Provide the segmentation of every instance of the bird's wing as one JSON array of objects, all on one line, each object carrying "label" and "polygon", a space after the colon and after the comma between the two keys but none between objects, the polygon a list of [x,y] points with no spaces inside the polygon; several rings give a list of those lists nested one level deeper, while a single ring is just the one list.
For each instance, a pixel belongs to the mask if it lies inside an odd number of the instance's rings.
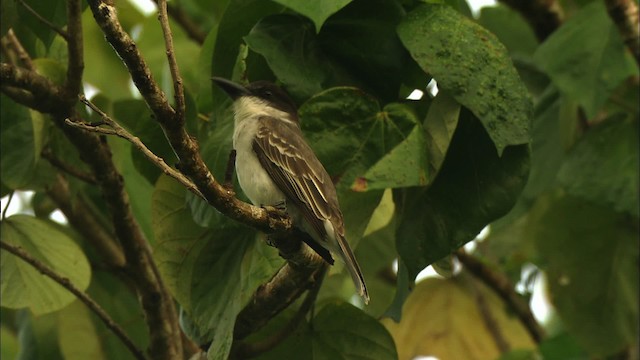
[{"label": "bird's wing", "polygon": [[330,221],[338,235],[344,236],[344,229],[342,217],[339,208],[336,192],[330,177],[307,143],[303,139],[301,131],[295,126],[270,117],[264,117],[259,120],[261,124],[253,144],[253,148],[261,164],[290,202],[297,207],[305,219],[309,223],[320,238],[325,240],[327,235],[324,224],[325,219]]},{"label": "bird's wing", "polygon": [[[337,252],[345,262],[359,293],[368,304],[369,297],[362,273],[353,253],[346,240],[342,215],[339,208],[336,192],[331,179],[322,165],[303,138],[302,133],[298,127],[270,117],[263,117],[253,144],[253,149],[262,165],[275,183],[293,205],[297,207],[305,219],[324,242],[323,246]],[[315,251],[331,264],[333,263],[330,254],[321,252],[314,247]],[[324,224],[328,219],[334,228],[334,234],[328,234]]]}]

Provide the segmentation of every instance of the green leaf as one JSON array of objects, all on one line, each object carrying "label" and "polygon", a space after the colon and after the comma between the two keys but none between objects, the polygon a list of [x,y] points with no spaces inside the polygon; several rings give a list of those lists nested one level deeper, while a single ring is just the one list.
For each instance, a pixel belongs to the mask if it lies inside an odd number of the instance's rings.
[{"label": "green leaf", "polygon": [[[116,100],[131,97],[133,94],[131,90],[131,76],[127,71],[125,65],[105,39],[104,34],[100,28],[96,23],[91,11],[85,11],[82,16],[83,32],[84,43],[92,46],[84,46],[84,60],[87,65],[83,74],[83,81],[97,88],[101,93],[106,95],[112,100]],[[116,0],[115,5],[118,10],[118,17],[125,30],[130,32],[132,27],[142,22],[144,18],[140,12],[127,1],[121,0]]]},{"label": "green leaf", "polygon": [[[260,354],[254,359],[259,360],[280,360],[284,359],[313,360],[311,342],[312,334],[306,329],[309,329],[309,324],[306,319],[303,319],[297,328],[278,345],[272,350]],[[294,305],[286,309],[272,319],[261,329],[247,338],[246,342],[255,342],[270,338],[275,333],[279,331],[293,320],[296,310]]]},{"label": "green leaf", "polygon": [[50,178],[38,176],[44,174],[48,164],[40,163],[40,151],[43,137],[40,119],[34,120],[33,113],[26,108],[14,102],[4,95],[0,95],[0,116],[2,120],[2,129],[0,133],[0,150],[1,155],[0,168],[3,183],[11,189],[41,188]]},{"label": "green leaf", "polygon": [[[27,215],[14,215],[4,220],[0,225],[3,241],[14,246],[18,246],[60,275],[65,277],[80,290],[84,290],[88,287],[91,277],[91,269],[83,252],[73,240],[48,222]],[[75,300],[75,296],[60,285],[42,274],[31,265],[6,251],[2,251],[1,298],[2,306],[15,309],[28,307],[34,314],[39,315],[55,311],[62,308]]]},{"label": "green leaf", "polygon": [[575,339],[565,332],[546,339],[539,344],[539,350],[544,359],[582,359],[589,358],[589,355],[577,344]]},{"label": "green leaf", "polygon": [[[398,257],[395,247],[395,206],[391,189],[385,191],[383,196],[371,217],[363,237],[355,251],[356,258],[360,260],[360,265],[366,281],[368,290],[372,300],[363,310],[375,317],[382,315],[392,301],[395,290],[395,286],[386,278],[379,274],[391,271],[394,260]],[[354,292],[350,292],[351,297]]]},{"label": "green leaf", "polygon": [[415,116],[410,116],[411,111],[399,104],[388,105],[383,109],[376,99],[355,88],[341,87],[327,90],[308,100],[300,109],[301,126],[310,144],[330,175],[339,177],[338,188],[351,186],[357,176],[361,176],[382,157],[407,138],[418,122]]},{"label": "green leaf", "polygon": [[151,199],[153,187],[135,168],[132,157],[132,144],[123,139],[115,137],[110,137],[107,139],[113,155],[113,161],[120,173],[126,176],[124,184],[129,197],[131,208],[138,224],[139,224],[148,240],[153,244],[154,238],[154,233],[152,229],[151,218]]},{"label": "green leaf", "polygon": [[[115,322],[121,326],[134,343],[141,349],[146,349],[149,344],[149,330],[145,321],[141,305],[134,291],[116,275],[105,271],[96,270],[93,275],[93,280],[87,292],[95,301],[99,303]],[[100,341],[108,359],[129,360],[135,360],[130,351],[112,331],[105,326],[103,322],[93,317],[96,336]]]},{"label": "green leaf", "polygon": [[17,4],[14,0],[0,0],[0,36],[4,36],[10,28],[12,28],[17,21],[18,21]]},{"label": "green leaf", "polygon": [[295,100],[303,101],[327,88],[338,85],[359,85],[358,81],[354,77],[355,73],[344,68],[342,63],[336,61],[324,52],[320,39],[313,30],[313,25],[304,18],[283,14],[263,18],[251,31],[245,40],[252,50],[264,57],[270,68]]},{"label": "green leaf", "polygon": [[538,41],[534,32],[519,12],[501,4],[497,4],[497,6],[483,7],[478,20],[479,24],[495,34],[500,41],[504,44],[511,54],[528,55],[532,55],[538,46]]},{"label": "green leaf", "polygon": [[393,321],[397,322],[401,321],[403,304],[411,292],[414,282],[414,280],[409,278],[408,270],[402,258],[398,257],[398,266],[396,286],[396,291],[393,299],[387,310],[385,312],[383,316],[393,319]]},{"label": "green leaf", "polygon": [[[282,11],[283,7],[270,1],[258,0],[230,0],[228,5],[218,25],[217,30],[213,54],[210,65],[212,76],[218,76],[230,78],[238,55],[239,46],[243,39],[260,19],[274,13]],[[216,85],[211,83],[212,91],[214,115],[217,117],[221,111],[221,109],[225,109],[224,103],[228,101],[228,96],[220,89]]]},{"label": "green leaf", "polygon": [[74,301],[71,305],[66,307],[59,313],[57,334],[60,348],[63,355],[66,359],[89,359],[102,360],[107,358],[95,327],[90,317],[91,314],[86,305],[78,301]]},{"label": "green leaf", "polygon": [[[173,81],[169,69],[165,47],[158,44],[164,44],[164,37],[156,16],[149,16],[139,23],[140,29],[136,43],[155,79],[165,93],[167,97],[173,100]],[[201,49],[197,44],[190,40],[180,26],[170,17],[169,24],[172,30],[174,53],[181,76],[183,80],[183,85],[188,89],[197,90],[202,76],[198,68],[198,55]],[[209,87],[208,83],[205,87]]]},{"label": "green leaf", "polygon": [[235,318],[244,303],[239,300],[253,292],[258,284],[268,279],[273,273],[267,275],[264,261],[271,263],[272,259],[245,257],[254,255],[246,255],[254,246],[255,232],[251,229],[221,224],[214,230],[201,227],[194,222],[190,211],[185,202],[185,189],[170,178],[162,176],[157,183],[153,198],[153,222],[157,243],[154,249],[154,255],[161,273],[165,282],[203,337],[212,340],[209,354],[210,358],[227,358],[230,349]]},{"label": "green leaf", "polygon": [[524,145],[507,147],[500,158],[491,140],[479,121],[467,111],[463,111],[444,163],[437,178],[429,188],[413,188],[394,191],[394,199],[400,211],[400,218],[397,233],[397,249],[408,268],[412,280],[422,269],[473,239],[488,224],[504,215],[513,207],[526,181],[529,167],[529,158],[528,147]]},{"label": "green leaf", "polygon": [[36,72],[41,75],[46,77],[55,84],[59,85],[63,85],[66,79],[66,65],[64,65],[59,61],[47,58],[33,60]]},{"label": "green leaf", "polygon": [[325,21],[333,14],[337,12],[351,2],[353,0],[338,0],[316,1],[281,0],[274,0],[274,1],[283,5],[311,19],[315,25],[316,32],[320,32],[320,30]]},{"label": "green leaf", "polygon": [[15,359],[17,355],[19,348],[17,334],[4,324],[0,328],[0,357],[4,359]]},{"label": "green leaf", "polygon": [[593,355],[605,357],[616,353],[636,342],[638,334],[638,289],[639,279],[637,266],[639,259],[637,236],[637,225],[627,217],[602,206],[558,193],[539,199],[531,211],[526,233],[535,244],[540,254],[538,265],[546,271],[551,299],[565,326],[581,345]]},{"label": "green leaf", "polygon": [[368,169],[364,176],[357,179],[352,187],[355,191],[364,191],[376,189],[396,188],[427,185],[428,180],[425,147],[424,131],[422,127],[417,125],[404,141],[399,144],[388,153],[381,158],[378,162]]},{"label": "green leaf", "polygon": [[361,310],[349,304],[341,302],[334,302],[326,305],[313,319],[312,342],[313,359],[397,359],[398,355],[392,337],[384,327],[375,319],[367,315]]},{"label": "green leaf", "polygon": [[[355,85],[366,91],[371,93],[387,102],[398,100],[399,87],[405,71],[415,65],[408,52],[403,46],[396,34],[396,27],[405,16],[405,11],[399,1],[379,0],[355,0],[327,20],[318,36],[321,48],[328,58],[339,61],[339,66],[344,68],[350,76],[359,81]],[[417,88],[423,88],[429,82],[418,76],[416,82],[423,81]],[[334,85],[347,85],[345,76],[341,82]],[[335,72],[328,76],[336,76]]]},{"label": "green leaf", "polygon": [[56,313],[35,317],[27,310],[19,310],[16,318],[16,322],[18,327],[19,341],[19,351],[16,360],[62,360],[64,359],[60,351],[57,339],[57,326],[58,314]]},{"label": "green leaf", "polygon": [[558,182],[570,194],[598,204],[608,206],[617,211],[628,213],[639,217],[638,191],[640,182],[637,167],[640,162],[638,134],[639,130],[637,120],[615,116],[591,128],[570,151],[558,174]]},{"label": "green leaf", "polygon": [[313,25],[300,17],[283,14],[267,16],[258,22],[244,39],[252,50],[264,56],[271,69],[293,97],[299,100],[306,99],[319,92],[324,88],[323,84],[327,81],[332,72],[329,63],[318,47]]},{"label": "green leaf", "polygon": [[[66,4],[65,0],[53,0],[47,1],[27,0],[23,2],[38,14],[57,27],[61,29],[65,26],[67,21]],[[51,28],[26,9],[24,5],[18,4],[18,9],[19,21],[25,23],[44,44],[46,49],[50,46],[56,34]]]},{"label": "green leaf", "polygon": [[445,159],[450,144],[457,125],[460,112],[460,104],[445,92],[441,90],[434,99],[430,107],[424,122],[425,134],[425,140],[427,148],[430,181],[434,180]]},{"label": "green leaf", "polygon": [[[170,145],[161,127],[155,120],[145,102],[141,100],[128,99],[114,102],[112,106],[113,110],[112,114],[118,123],[124,127],[137,137],[156,155],[160,157],[170,166],[177,162],[177,158]],[[131,146],[131,155],[134,167],[143,175],[150,184],[154,184],[162,171],[136,148]]]},{"label": "green leaf", "polygon": [[523,194],[528,199],[534,199],[540,194],[554,186],[557,174],[565,159],[567,146],[563,138],[563,129],[577,126],[575,117],[567,116],[561,110],[564,106],[564,102],[555,88],[550,87],[542,96],[536,107],[536,114],[532,125],[531,160],[531,173]]},{"label": "green leaf", "polygon": [[528,129],[532,110],[532,104],[527,91],[520,79],[503,45],[488,31],[449,7],[442,5],[421,5],[409,13],[405,19],[398,27],[398,34],[403,43],[420,66],[437,80],[439,88],[444,89],[460,103],[472,111],[482,122],[501,155],[506,146],[524,144],[529,141]]},{"label": "green leaf", "polygon": [[538,66],[548,74],[556,85],[566,94],[578,102],[585,110],[588,117],[593,118],[598,112],[617,86],[623,81],[630,76],[639,74],[637,65],[626,49],[617,28],[608,15],[603,3],[595,1],[583,8],[573,16],[559,29],[550,36],[538,49],[534,55],[534,59]]},{"label": "green leaf", "polygon": [[310,145],[331,176],[335,179],[338,195],[345,218],[347,237],[352,245],[356,244],[364,232],[372,214],[382,195],[382,190],[371,191],[370,194],[354,192],[351,187],[357,177],[361,177],[381,158],[409,136],[411,132],[419,123],[407,106],[399,104],[390,104],[382,108],[376,99],[355,88],[341,87],[324,91],[305,102],[300,109],[301,126]]}]

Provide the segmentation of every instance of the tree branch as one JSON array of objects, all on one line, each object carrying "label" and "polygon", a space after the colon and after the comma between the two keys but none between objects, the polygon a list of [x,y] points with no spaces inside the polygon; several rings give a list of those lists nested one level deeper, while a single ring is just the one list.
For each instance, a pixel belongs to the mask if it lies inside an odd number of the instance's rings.
[{"label": "tree branch", "polygon": [[20,42],[15,35],[13,29],[9,29],[6,36],[9,44],[16,54],[20,60],[24,67],[30,70],[34,70],[34,66],[31,58]]},{"label": "tree branch", "polygon": [[17,68],[3,62],[0,66],[0,79],[4,83],[31,91],[38,102],[36,109],[53,115],[54,122],[61,128],[65,135],[78,150],[82,160],[89,165],[100,187],[110,213],[116,235],[123,247],[130,277],[134,280],[139,293],[147,324],[151,335],[150,354],[153,359],[175,359],[182,353],[180,335],[180,331],[173,301],[164,285],[151,256],[149,246],[132,212],[128,195],[124,187],[124,180],[113,164],[109,147],[97,135],[66,125],[64,120],[68,118],[75,122],[80,122],[68,98],[64,96],[63,91],[47,79],[34,72]]},{"label": "tree branch", "polygon": [[271,238],[281,255],[287,262],[272,278],[269,282],[261,285],[249,301],[247,306],[238,314],[234,329],[234,341],[241,340],[264,326],[268,321],[290,305],[306,290],[316,282],[324,273],[327,264],[323,259],[301,241],[301,234],[283,235]]},{"label": "tree branch", "polygon": [[635,1],[629,0],[605,0],[607,10],[609,15],[616,25],[625,43],[635,57],[637,63],[640,65],[640,33],[638,7]]},{"label": "tree branch", "polygon": [[186,177],[181,173],[171,167],[160,157],[156,155],[137,137],[130,133],[95,105],[83,96],[79,99],[99,115],[106,125],[113,129],[106,129],[95,126],[82,123],[75,123],[69,120],[67,122],[68,125],[75,126],[86,130],[105,134],[118,136],[130,142],[151,162],[155,165],[165,174],[175,179],[188,189],[199,197],[204,198],[196,186]]},{"label": "tree branch", "polygon": [[[63,90],[48,79],[33,71],[16,67],[16,66],[5,63],[0,63],[0,80],[3,92],[10,96],[20,94],[14,90],[6,90],[4,89],[17,88],[31,92],[31,96],[28,100],[32,103],[25,104],[39,111],[46,113],[56,113],[65,110],[66,106],[64,101]],[[22,100],[27,98],[20,98]]]},{"label": "tree branch", "polygon": [[563,16],[560,8],[556,1],[557,0],[531,0],[527,1],[517,0],[497,0],[502,3],[503,3],[517,11],[523,16],[532,27],[539,41],[543,41],[557,29],[563,23]]},{"label": "tree branch", "polygon": [[48,277],[66,289],[73,294],[89,308],[123,343],[126,346],[136,359],[146,359],[143,353],[133,342],[119,325],[113,321],[106,311],[90,297],[85,293],[77,288],[69,279],[58,274],[52,269],[35,258],[19,247],[0,241],[0,247],[18,257],[32,266],[44,275]]},{"label": "tree branch", "polygon": [[167,9],[169,14],[182,28],[186,32],[187,36],[193,40],[200,45],[204,44],[207,35],[179,6],[174,6],[170,4],[167,4]]},{"label": "tree branch", "polygon": [[269,213],[264,209],[253,206],[237,199],[232,192],[228,190],[214,178],[207,167],[199,152],[199,145],[186,131],[180,120],[175,118],[175,112],[168,103],[166,97],[154,81],[152,76],[135,44],[122,27],[118,20],[114,7],[100,0],[89,0],[89,4],[97,23],[103,31],[108,41],[124,62],[141,94],[154,114],[156,119],[163,128],[168,140],[179,158],[179,170],[193,181],[208,202],[222,213],[230,218],[268,233],[289,231],[291,227],[291,221]]},{"label": "tree branch", "polygon": [[171,29],[169,23],[167,12],[167,5],[166,0],[159,0],[158,3],[159,21],[162,28],[168,62],[171,75],[173,81],[175,105],[176,112],[175,119],[184,125],[185,120],[184,116],[185,112],[185,98],[183,84],[176,59],[175,54]]},{"label": "tree branch", "polygon": [[326,264],[319,271],[315,277],[314,282],[306,297],[294,316],[288,323],[276,332],[267,338],[257,342],[251,343],[240,341],[235,341],[232,348],[230,358],[235,359],[246,359],[255,357],[274,348],[291,335],[292,332],[296,330],[311,308],[315,301],[319,292],[323,280],[327,270]]},{"label": "tree branch", "polygon": [[544,331],[540,326],[533,315],[528,305],[522,301],[520,295],[515,292],[513,286],[507,278],[502,274],[492,269],[477,258],[466,253],[463,249],[459,249],[455,254],[458,259],[467,270],[474,276],[482,281],[495,291],[510,307],[514,311],[533,339],[536,343],[540,343],[544,336]]},{"label": "tree branch", "polygon": [[1,89],[2,92],[17,103],[21,104],[27,107],[34,109],[38,109],[40,105],[39,103],[31,92],[19,88],[8,86],[2,86]]},{"label": "tree branch", "polygon": [[91,185],[97,185],[97,181],[93,175],[85,172],[70,165],[57,158],[53,153],[50,148],[46,147],[41,152],[42,158],[46,159],[51,165],[64,172]]},{"label": "tree branch", "polygon": [[487,303],[487,301],[484,295],[479,288],[479,284],[469,275],[463,272],[461,275],[474,297],[485,326],[491,335],[501,355],[510,351],[511,347],[500,328]]}]

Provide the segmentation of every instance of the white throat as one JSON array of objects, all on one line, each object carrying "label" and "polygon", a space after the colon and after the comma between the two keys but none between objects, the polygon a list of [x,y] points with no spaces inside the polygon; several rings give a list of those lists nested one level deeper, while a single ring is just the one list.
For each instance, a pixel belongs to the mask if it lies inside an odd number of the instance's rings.
[{"label": "white throat", "polygon": [[290,123],[294,123],[289,114],[272,106],[262,99],[252,96],[242,96],[234,102],[234,118],[236,127],[242,122],[249,119],[256,119],[264,116],[271,117]]}]

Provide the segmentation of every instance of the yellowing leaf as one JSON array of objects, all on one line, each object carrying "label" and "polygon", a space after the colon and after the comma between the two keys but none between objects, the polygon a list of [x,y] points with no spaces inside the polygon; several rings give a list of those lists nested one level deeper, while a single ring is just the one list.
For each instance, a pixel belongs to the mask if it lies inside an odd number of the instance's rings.
[{"label": "yellowing leaf", "polygon": [[430,278],[420,282],[412,292],[403,307],[402,318],[399,324],[390,319],[381,320],[395,339],[399,360],[412,359],[418,356],[433,356],[441,360],[456,360],[495,359],[501,356],[495,341],[488,329],[477,302],[477,295],[482,296],[491,315],[495,321],[500,332],[512,349],[532,349],[534,345],[526,330],[515,317],[506,312],[507,308],[500,298],[484,285],[468,277],[457,277],[449,279]]}]

